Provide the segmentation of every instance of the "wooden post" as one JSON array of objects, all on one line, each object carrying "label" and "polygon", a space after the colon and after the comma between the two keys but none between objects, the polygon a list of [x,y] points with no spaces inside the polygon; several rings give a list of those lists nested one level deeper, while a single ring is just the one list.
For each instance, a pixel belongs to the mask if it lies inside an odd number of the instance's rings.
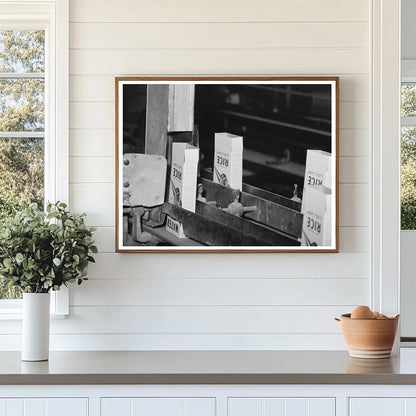
[{"label": "wooden post", "polygon": [[194,84],[149,84],[147,94],[146,136],[145,153],[147,154],[167,156],[168,152],[168,133],[179,132],[192,132],[194,129],[194,102],[195,88]]},{"label": "wooden post", "polygon": [[195,84],[171,84],[169,87],[169,103],[168,126],[168,132],[183,132],[188,131],[192,132],[194,129],[194,110],[195,88]]},{"label": "wooden post", "polygon": [[[194,108],[195,84],[149,84],[147,92],[146,140],[145,147],[145,153],[153,155],[161,155],[165,157],[167,161],[167,181],[170,177],[171,159],[171,147],[174,140],[173,135],[181,136],[178,141],[192,143],[194,124]],[[165,200],[168,200],[169,189],[168,185],[165,190]],[[186,136],[182,136],[185,132]]]},{"label": "wooden post", "polygon": [[153,155],[160,155],[166,158],[167,154],[168,126],[169,100],[169,84],[149,84],[147,92],[147,103],[146,126],[145,153]]}]

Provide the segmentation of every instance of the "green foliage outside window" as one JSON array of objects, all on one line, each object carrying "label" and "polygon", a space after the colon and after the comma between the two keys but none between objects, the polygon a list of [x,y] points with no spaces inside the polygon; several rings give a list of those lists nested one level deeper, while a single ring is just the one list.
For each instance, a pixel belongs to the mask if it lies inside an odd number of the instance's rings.
[{"label": "green foliage outside window", "polygon": [[[33,203],[43,206],[44,202],[44,139],[40,137],[0,137],[0,228],[8,218],[13,217],[15,212]],[[9,76],[0,80],[0,132],[4,133],[11,132],[44,132],[44,80],[40,77],[15,78]],[[14,74],[41,73],[45,72],[45,31],[22,31],[0,30],[0,73]],[[0,278],[0,298],[17,298],[22,295],[18,289],[9,287],[4,280]]]},{"label": "green foliage outside window", "polygon": [[[401,134],[401,230],[412,230],[416,229],[416,127],[402,127]],[[416,117],[416,84],[402,84],[401,95],[401,117]]]},{"label": "green foliage outside window", "polygon": [[403,83],[401,90],[401,117],[409,117],[416,116],[416,87],[412,84],[407,84]]},{"label": "green foliage outside window", "polygon": [[406,230],[411,230],[416,229],[416,128],[402,128],[401,157],[401,161],[402,165],[401,170],[401,229]]}]

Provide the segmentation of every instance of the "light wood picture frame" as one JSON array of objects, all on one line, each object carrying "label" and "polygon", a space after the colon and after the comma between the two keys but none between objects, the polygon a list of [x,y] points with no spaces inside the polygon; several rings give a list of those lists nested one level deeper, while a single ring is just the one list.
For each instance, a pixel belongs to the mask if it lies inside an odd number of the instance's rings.
[{"label": "light wood picture frame", "polygon": [[338,252],[338,175],[339,77],[119,77],[115,78],[116,127],[116,252],[194,252],[198,253],[225,252],[243,253],[256,252]]}]

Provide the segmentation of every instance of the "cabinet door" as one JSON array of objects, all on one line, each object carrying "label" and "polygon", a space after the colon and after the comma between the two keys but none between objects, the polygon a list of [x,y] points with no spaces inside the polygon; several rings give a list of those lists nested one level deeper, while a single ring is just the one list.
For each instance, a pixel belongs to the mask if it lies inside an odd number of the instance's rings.
[{"label": "cabinet door", "polygon": [[350,398],[350,416],[412,416],[416,415],[416,398]]},{"label": "cabinet door", "polygon": [[215,413],[215,398],[101,398],[101,416],[213,416]]},{"label": "cabinet door", "polygon": [[405,403],[404,399],[400,398],[350,398],[350,416],[405,416]]},{"label": "cabinet door", "polygon": [[82,416],[88,416],[88,398],[17,398],[15,399],[0,399],[0,416]]},{"label": "cabinet door", "polygon": [[335,416],[335,398],[229,398],[228,403],[228,416]]}]

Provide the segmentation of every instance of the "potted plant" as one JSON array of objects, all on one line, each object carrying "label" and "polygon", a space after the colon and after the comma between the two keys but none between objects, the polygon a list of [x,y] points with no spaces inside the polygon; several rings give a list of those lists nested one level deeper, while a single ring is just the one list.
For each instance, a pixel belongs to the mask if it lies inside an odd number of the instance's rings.
[{"label": "potted plant", "polygon": [[49,324],[50,290],[59,290],[62,285],[67,286],[69,282],[76,281],[79,285],[86,279],[88,264],[95,261],[91,254],[98,252],[92,237],[94,229],[85,225],[84,220],[85,214],[78,215],[68,212],[66,204],[58,202],[54,204],[48,203],[45,212],[39,210],[35,203],[18,212],[4,223],[0,225],[0,276],[11,286],[18,286],[23,292],[22,359],[26,361],[40,361],[48,359],[49,349]]}]

